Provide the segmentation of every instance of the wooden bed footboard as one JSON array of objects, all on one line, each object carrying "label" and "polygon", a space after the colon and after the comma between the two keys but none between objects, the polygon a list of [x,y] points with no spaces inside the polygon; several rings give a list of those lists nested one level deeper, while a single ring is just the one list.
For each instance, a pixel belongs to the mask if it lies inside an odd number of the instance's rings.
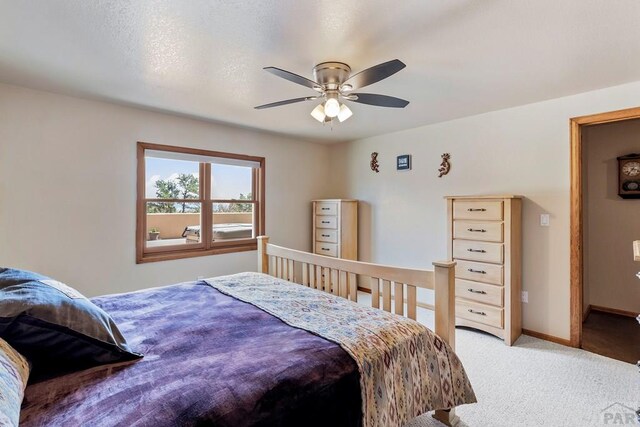
[{"label": "wooden bed footboard", "polygon": [[[258,241],[258,271],[289,281],[346,298],[357,302],[357,275],[370,277],[372,296],[372,306],[416,320],[417,316],[417,289],[429,289],[435,291],[435,333],[455,350],[455,261],[433,262],[434,270],[422,270],[388,266],[336,258],[319,255],[268,244],[268,236],[259,236]],[[436,411],[434,417],[447,425],[452,425],[457,421],[453,409],[446,411]]]}]

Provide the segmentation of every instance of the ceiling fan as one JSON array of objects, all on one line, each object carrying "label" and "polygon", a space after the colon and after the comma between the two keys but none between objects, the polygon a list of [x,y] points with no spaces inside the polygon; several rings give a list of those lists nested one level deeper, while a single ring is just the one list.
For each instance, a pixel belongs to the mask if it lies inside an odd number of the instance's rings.
[{"label": "ceiling fan", "polygon": [[367,93],[354,93],[354,91],[377,82],[391,76],[406,67],[402,61],[395,59],[377,65],[355,74],[351,75],[351,68],[347,64],[340,62],[324,62],[317,65],[313,68],[314,80],[274,67],[264,67],[265,70],[279,77],[312,89],[316,91],[319,95],[291,99],[258,106],[254,109],[265,109],[305,101],[324,100],[321,104],[317,105],[311,113],[312,117],[322,123],[331,121],[337,117],[340,122],[347,120],[354,113],[340,100],[345,100],[370,105],[394,108],[404,108],[410,102],[399,98],[383,95]]}]

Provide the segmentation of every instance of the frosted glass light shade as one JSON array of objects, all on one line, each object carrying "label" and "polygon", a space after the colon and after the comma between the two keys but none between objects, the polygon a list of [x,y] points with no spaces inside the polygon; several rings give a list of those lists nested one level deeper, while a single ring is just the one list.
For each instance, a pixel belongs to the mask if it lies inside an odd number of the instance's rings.
[{"label": "frosted glass light shade", "polygon": [[322,123],[325,121],[326,113],[325,115],[325,110],[322,104],[319,104],[310,114],[311,116],[317,120]]},{"label": "frosted glass light shade", "polygon": [[340,105],[337,99],[333,98],[329,98],[325,103],[324,108],[324,113],[329,117],[333,118],[337,116],[339,114],[340,110]]},{"label": "frosted glass light shade", "polygon": [[346,120],[352,116],[353,114],[351,110],[344,104],[340,105],[340,110],[337,117],[338,117],[339,121],[342,122]]}]

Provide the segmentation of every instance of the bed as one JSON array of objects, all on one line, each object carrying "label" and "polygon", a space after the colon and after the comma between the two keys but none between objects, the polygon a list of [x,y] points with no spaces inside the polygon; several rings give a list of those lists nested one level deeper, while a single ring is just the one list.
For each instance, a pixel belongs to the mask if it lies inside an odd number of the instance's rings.
[{"label": "bed", "polygon": [[[222,240],[246,238],[253,238],[253,226],[249,223],[225,223],[221,224],[213,224],[213,240]],[[181,236],[186,238],[187,242],[200,242],[200,225],[195,225],[193,226],[186,226]]]},{"label": "bed", "polygon": [[[106,426],[122,425],[133,426],[213,425],[218,426],[400,426],[415,416],[435,409],[435,418],[450,426],[457,421],[453,407],[476,400],[460,361],[454,353],[454,262],[434,263],[434,271],[404,269],[314,255],[269,244],[266,237],[258,237],[258,273],[246,273],[92,299],[94,303],[112,315],[132,347],[146,356],[138,361],[99,366],[29,385],[26,390],[21,415],[22,426],[79,425]],[[416,293],[418,288],[435,289],[435,334],[408,318],[416,318]],[[373,308],[357,304],[357,275],[371,278]]]}]

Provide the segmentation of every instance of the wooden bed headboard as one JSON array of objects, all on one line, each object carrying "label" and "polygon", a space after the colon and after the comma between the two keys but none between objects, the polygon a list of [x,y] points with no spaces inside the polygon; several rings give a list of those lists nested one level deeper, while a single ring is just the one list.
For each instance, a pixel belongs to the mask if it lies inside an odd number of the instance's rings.
[{"label": "wooden bed headboard", "polygon": [[336,258],[285,248],[268,243],[268,236],[259,236],[258,241],[258,271],[286,280],[346,298],[357,302],[357,275],[370,277],[373,307],[380,308],[380,297],[382,297],[382,310],[392,312],[417,320],[417,288],[435,290],[435,333],[455,349],[455,262],[433,262],[434,270],[422,270],[388,266]]}]

